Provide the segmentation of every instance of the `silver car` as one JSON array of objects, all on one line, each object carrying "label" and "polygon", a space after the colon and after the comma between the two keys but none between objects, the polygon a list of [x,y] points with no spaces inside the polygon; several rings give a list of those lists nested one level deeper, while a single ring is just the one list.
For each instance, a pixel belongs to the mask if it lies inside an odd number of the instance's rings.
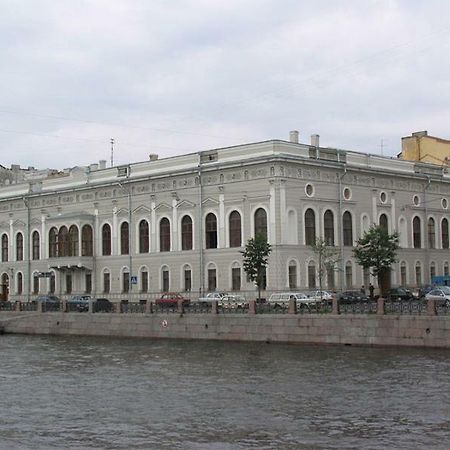
[{"label": "silver car", "polygon": [[442,287],[432,289],[430,292],[425,295],[426,300],[430,299],[435,300],[436,304],[441,306],[450,307],[450,287],[446,286],[442,286]]}]

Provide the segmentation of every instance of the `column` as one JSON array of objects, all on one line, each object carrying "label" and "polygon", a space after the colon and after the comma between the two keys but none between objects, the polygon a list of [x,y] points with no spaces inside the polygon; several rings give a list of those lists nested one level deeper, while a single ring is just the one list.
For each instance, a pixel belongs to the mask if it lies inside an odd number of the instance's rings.
[{"label": "column", "polygon": [[[112,255],[116,255],[119,254],[119,250],[118,227],[117,206],[113,206],[112,213],[113,213],[112,230]],[[116,202],[112,203],[116,205]]]},{"label": "column", "polygon": [[40,247],[40,258],[43,259],[48,259],[49,257],[49,250],[47,244],[47,237],[46,216],[44,212],[45,211],[41,211],[41,226]]},{"label": "column", "polygon": [[[8,261],[12,261],[16,260],[16,256],[14,251],[15,247],[14,229],[13,226],[13,220],[12,217],[9,221],[9,238],[8,247],[9,245],[8,254]],[[11,277],[11,274],[8,275]]]},{"label": "column", "polygon": [[101,255],[101,248],[102,240],[101,231],[99,227],[99,215],[98,204],[94,204],[95,209],[94,210],[94,221],[93,240],[94,238],[93,247],[94,257],[98,255]]},{"label": "column", "polygon": [[396,202],[395,193],[393,190],[391,193],[391,223],[390,232],[392,233],[398,230],[398,227],[396,215]]},{"label": "column", "polygon": [[156,199],[154,195],[152,195],[151,198],[151,230],[150,235],[151,233],[150,246],[150,252],[156,252],[157,247],[156,244],[157,233],[156,232],[156,210],[155,212],[156,204]]},{"label": "column", "polygon": [[171,250],[173,251],[177,251],[179,250],[178,221],[178,214],[177,205],[179,200],[176,192],[172,192],[172,228],[171,232],[172,236],[171,237]]},{"label": "column", "polygon": [[378,224],[377,223],[377,189],[373,189],[372,192],[372,223]]},{"label": "column", "polygon": [[270,185],[269,214],[269,235],[268,237],[269,243],[274,244],[276,243],[276,196],[275,198],[276,192],[275,184],[274,180],[269,181]]},{"label": "column", "polygon": [[219,221],[218,248],[223,248],[226,246],[225,241],[225,216],[224,193],[224,187],[220,185],[219,190],[220,191],[219,198]]},{"label": "column", "polygon": [[[281,240],[281,244],[287,244],[289,241],[288,237],[286,234],[287,215],[286,196],[286,180],[280,180],[280,220]],[[297,241],[297,235],[294,240]]]}]

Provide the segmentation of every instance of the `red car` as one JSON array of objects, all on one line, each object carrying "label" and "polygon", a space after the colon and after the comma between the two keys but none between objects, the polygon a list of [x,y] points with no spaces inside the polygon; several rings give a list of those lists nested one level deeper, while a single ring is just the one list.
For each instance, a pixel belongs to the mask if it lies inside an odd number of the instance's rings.
[{"label": "red car", "polygon": [[177,305],[179,300],[182,300],[183,304],[183,306],[188,306],[190,303],[190,299],[184,297],[177,293],[173,293],[169,292],[168,293],[164,293],[161,297],[155,300],[156,305],[176,306]]}]

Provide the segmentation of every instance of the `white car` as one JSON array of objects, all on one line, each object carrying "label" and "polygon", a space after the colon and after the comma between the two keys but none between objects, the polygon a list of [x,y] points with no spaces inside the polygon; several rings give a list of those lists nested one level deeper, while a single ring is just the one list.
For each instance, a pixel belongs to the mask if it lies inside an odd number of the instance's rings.
[{"label": "white car", "polygon": [[275,293],[270,296],[267,303],[276,306],[287,308],[291,299],[295,299],[297,305],[308,305],[312,303],[315,303],[315,299],[310,298],[306,294],[299,292],[286,292],[282,293]]},{"label": "white car", "polygon": [[436,304],[447,307],[450,307],[450,287],[446,286],[442,286],[442,287],[432,289],[430,292],[425,295],[426,300],[430,299],[435,300]]},{"label": "white car", "polygon": [[317,301],[325,300],[330,301],[333,299],[333,294],[327,291],[323,291],[317,290],[316,291],[312,291],[305,293],[309,296],[308,297]]}]

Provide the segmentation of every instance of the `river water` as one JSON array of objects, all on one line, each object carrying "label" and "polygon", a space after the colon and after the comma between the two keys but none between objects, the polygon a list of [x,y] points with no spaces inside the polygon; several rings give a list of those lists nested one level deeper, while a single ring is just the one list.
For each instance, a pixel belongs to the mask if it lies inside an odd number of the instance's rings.
[{"label": "river water", "polygon": [[450,449],[450,351],[394,348],[326,347],[246,343],[58,337],[0,335],[0,374],[1,392],[0,425],[0,449],[190,449],[194,450],[285,449]]}]

